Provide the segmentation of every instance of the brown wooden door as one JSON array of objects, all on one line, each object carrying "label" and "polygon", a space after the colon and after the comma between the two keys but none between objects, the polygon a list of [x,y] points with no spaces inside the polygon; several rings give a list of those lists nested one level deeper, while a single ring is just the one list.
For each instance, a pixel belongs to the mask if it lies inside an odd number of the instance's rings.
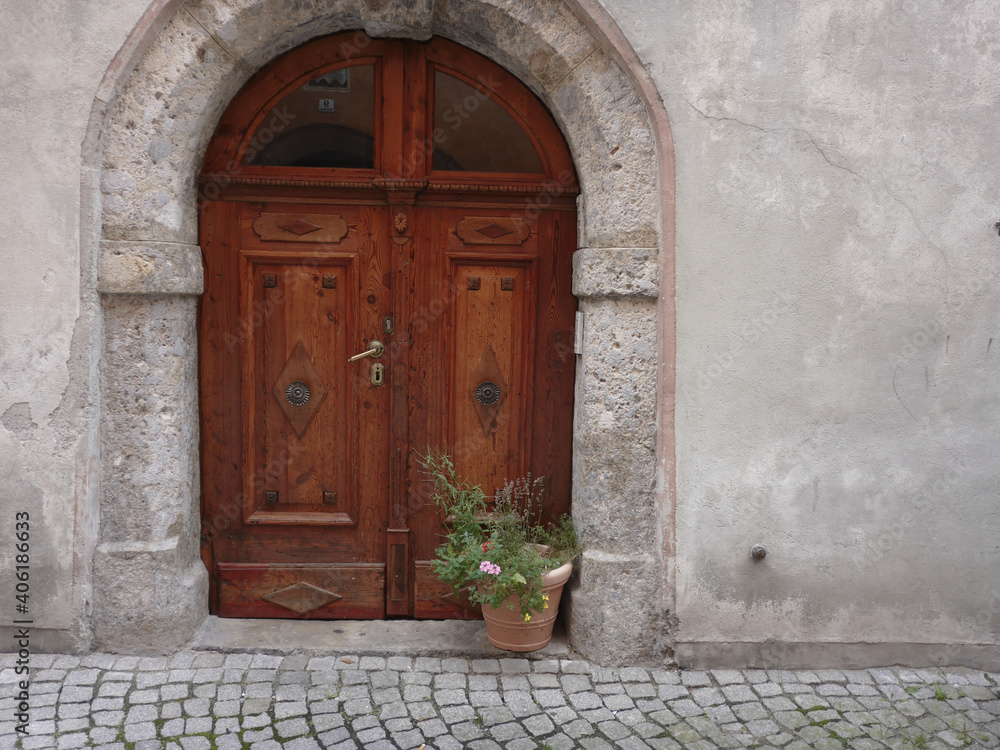
[{"label": "brown wooden door", "polygon": [[[569,509],[573,379],[571,261],[575,240],[574,179],[566,148],[544,108],[512,77],[468,50],[438,39],[429,43],[374,41],[353,33],[314,42],[267,67],[237,96],[218,128],[202,175],[201,231],[206,283],[199,323],[201,360],[203,555],[212,575],[211,609],[222,616],[332,618],[477,617],[436,580],[429,567],[443,527],[418,456],[435,446],[451,451],[460,470],[491,493],[509,480],[529,474],[544,478],[552,517]],[[489,131],[510,147],[502,155],[483,154],[482,133]],[[350,363],[377,339],[385,351]]]}]

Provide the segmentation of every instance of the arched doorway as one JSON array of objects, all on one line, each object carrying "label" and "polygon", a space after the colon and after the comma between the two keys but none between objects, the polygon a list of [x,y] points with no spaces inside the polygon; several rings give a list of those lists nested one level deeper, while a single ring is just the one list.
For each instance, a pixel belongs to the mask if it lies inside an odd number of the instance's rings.
[{"label": "arched doorway", "polygon": [[428,448],[447,447],[461,472],[490,492],[527,473],[544,479],[551,516],[569,508],[574,377],[572,255],[576,247],[576,177],[565,141],[544,106],[519,81],[494,63],[450,41],[375,40],[358,31],[315,40],[272,62],[251,79],[226,110],[209,147],[200,181],[200,243],[204,253],[205,287],[199,318],[203,557],[211,575],[210,610],[223,616],[330,618],[456,618],[477,616],[457,602],[429,569],[442,521],[427,492],[417,456]]}]

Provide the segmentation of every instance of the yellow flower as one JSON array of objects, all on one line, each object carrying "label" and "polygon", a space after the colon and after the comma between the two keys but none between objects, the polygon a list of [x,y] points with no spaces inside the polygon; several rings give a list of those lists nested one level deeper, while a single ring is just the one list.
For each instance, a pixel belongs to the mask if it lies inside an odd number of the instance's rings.
[{"label": "yellow flower", "polygon": [[525,616],[524,614],[524,622],[526,622],[530,621],[531,617],[531,615],[530,614],[526,614]]}]

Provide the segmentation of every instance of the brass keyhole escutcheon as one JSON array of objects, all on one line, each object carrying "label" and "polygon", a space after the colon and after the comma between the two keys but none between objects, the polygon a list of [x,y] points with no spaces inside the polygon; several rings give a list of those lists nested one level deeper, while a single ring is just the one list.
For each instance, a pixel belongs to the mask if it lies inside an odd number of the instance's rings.
[{"label": "brass keyhole escutcheon", "polygon": [[383,363],[373,363],[371,367],[371,373],[370,378],[372,385],[377,387],[383,385],[385,381],[385,369]]}]

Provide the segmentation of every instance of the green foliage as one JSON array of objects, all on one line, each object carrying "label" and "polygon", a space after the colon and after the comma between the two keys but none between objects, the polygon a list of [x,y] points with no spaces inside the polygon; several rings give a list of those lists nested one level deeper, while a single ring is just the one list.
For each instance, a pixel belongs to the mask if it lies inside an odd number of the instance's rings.
[{"label": "green foliage", "polygon": [[519,596],[521,616],[526,620],[547,607],[547,596],[542,593],[542,575],[574,559],[581,551],[571,517],[565,516],[553,524],[544,524],[542,496],[545,483],[540,479],[532,480],[530,476],[507,482],[495,498],[492,510],[483,491],[457,475],[453,461],[449,455],[440,451],[430,451],[422,460],[427,473],[434,479],[434,500],[444,514],[447,531],[444,543],[436,551],[434,569],[441,580],[453,586],[457,595],[466,588],[471,601],[497,608],[504,606],[512,595]]}]

